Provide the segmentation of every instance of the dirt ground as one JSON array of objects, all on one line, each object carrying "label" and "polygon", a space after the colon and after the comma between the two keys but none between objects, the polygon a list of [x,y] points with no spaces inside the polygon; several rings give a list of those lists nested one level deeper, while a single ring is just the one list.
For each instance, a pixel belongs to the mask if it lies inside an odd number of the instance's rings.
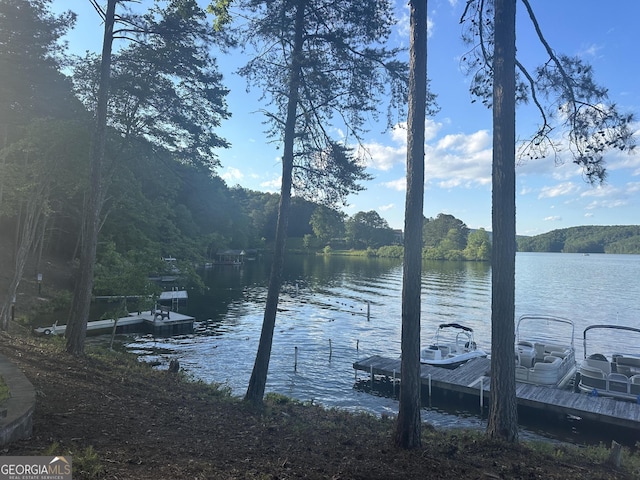
[{"label": "dirt ground", "polygon": [[82,359],[65,354],[61,340],[3,333],[0,337],[0,352],[18,365],[33,384],[37,393],[33,437],[3,447],[3,455],[73,455],[74,478],[137,479],[373,479],[546,479],[637,479],[639,474],[614,468],[590,455],[576,458],[563,448],[551,445],[545,452],[525,445],[507,445],[487,440],[479,434],[461,431],[439,432],[425,425],[423,447],[409,452],[392,447],[393,419],[381,419],[301,404],[281,398],[268,401],[260,411],[203,383],[186,381],[182,374],[153,369],[125,354],[90,348]]}]

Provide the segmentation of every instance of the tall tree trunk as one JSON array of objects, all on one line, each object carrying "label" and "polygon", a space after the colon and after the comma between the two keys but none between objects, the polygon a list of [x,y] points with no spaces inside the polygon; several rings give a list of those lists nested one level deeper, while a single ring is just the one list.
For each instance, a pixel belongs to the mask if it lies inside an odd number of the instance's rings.
[{"label": "tall tree trunk", "polygon": [[402,299],[401,368],[400,402],[395,437],[396,445],[403,448],[415,448],[421,446],[421,426],[420,335],[421,313],[422,237],[424,193],[424,154],[427,75],[427,0],[410,0],[411,16],[411,31],[409,69],[409,101],[407,135],[407,188],[405,210],[405,232]]},{"label": "tall tree trunk", "polygon": [[490,437],[513,442],[518,440],[515,370],[515,258],[516,246],[515,213],[515,43],[516,0],[495,0],[494,7],[495,42],[493,64],[494,77],[493,90],[493,115],[492,222],[493,235],[492,258],[492,314],[491,398],[487,432]]},{"label": "tall tree trunk", "polygon": [[30,194],[25,207],[22,221],[18,223],[19,230],[16,234],[17,238],[17,246],[14,258],[14,269],[13,276],[5,297],[0,307],[0,325],[3,330],[8,330],[11,310],[11,306],[15,303],[16,294],[24,273],[24,269],[30,254],[34,245],[35,239],[44,215],[45,205],[48,195],[48,186],[46,180],[38,183]]},{"label": "tall tree trunk", "polygon": [[293,50],[289,86],[289,91],[286,122],[284,133],[284,144],[282,162],[282,180],[275,240],[275,250],[271,268],[268,291],[259,345],[252,373],[244,400],[256,404],[262,404],[266,384],[278,303],[283,271],[288,220],[291,200],[292,174],[294,159],[294,142],[297,110],[301,77],[301,60],[303,41],[304,16],[306,1],[299,1],[297,4]]},{"label": "tall tree trunk", "polygon": [[71,311],[66,331],[66,351],[74,355],[80,355],[84,353],[84,346],[92,292],[94,267],[96,254],[100,219],[100,213],[104,198],[103,170],[107,131],[107,104],[109,92],[109,85],[115,11],[117,0],[108,0],[107,5],[101,63],[100,78],[96,116],[96,124],[92,147],[90,182],[90,188],[84,210],[82,227],[84,232],[80,258],[79,275],[76,281]]}]

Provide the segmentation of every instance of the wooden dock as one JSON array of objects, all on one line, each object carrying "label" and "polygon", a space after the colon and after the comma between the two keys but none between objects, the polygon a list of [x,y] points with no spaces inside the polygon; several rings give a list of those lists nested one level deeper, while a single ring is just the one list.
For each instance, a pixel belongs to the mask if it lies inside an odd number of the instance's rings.
[{"label": "wooden dock", "polygon": [[[153,315],[150,311],[146,311],[117,319],[116,333],[135,333],[139,332],[150,333],[156,336],[168,336],[185,334],[193,332],[194,318],[186,315],[171,311],[168,318]],[[90,321],[87,324],[87,334],[95,335],[112,333],[115,323],[113,319],[108,319],[104,320]],[[49,327],[41,327],[33,330],[37,334],[52,335],[64,335],[66,330],[66,325],[53,325]]]},{"label": "wooden dock", "polygon": [[[518,405],[549,413],[576,417],[607,425],[640,430],[640,404],[565,390],[522,383],[516,383],[516,395]],[[421,381],[423,385],[435,391],[454,392],[479,398],[481,390],[483,398],[488,402],[490,393],[490,358],[476,358],[453,370],[421,364]],[[379,356],[373,356],[353,363],[353,368],[358,371],[364,371],[368,374],[400,379],[401,359],[392,359]]]}]

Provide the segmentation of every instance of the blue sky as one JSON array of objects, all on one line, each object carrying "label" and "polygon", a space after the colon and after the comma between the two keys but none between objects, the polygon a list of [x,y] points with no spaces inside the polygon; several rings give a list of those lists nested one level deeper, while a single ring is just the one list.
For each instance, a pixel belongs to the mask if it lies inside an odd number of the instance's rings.
[{"label": "blue sky", "polygon": [[[432,91],[438,96],[439,114],[427,119],[426,142],[425,215],[433,218],[439,213],[452,214],[470,227],[491,230],[491,112],[478,102],[472,104],[467,79],[460,69],[460,59],[468,48],[461,40],[462,27],[459,22],[466,0],[428,0],[430,26],[428,68]],[[517,166],[517,234],[532,235],[570,226],[640,224],[640,151],[632,154],[613,152],[606,154],[608,178],[604,186],[594,187],[585,182],[580,169],[573,165],[566,154],[560,154],[561,166],[551,158],[521,163]],[[640,4],[637,0],[619,0],[609,6],[594,0],[565,0],[553,3],[546,1],[532,2],[542,30],[551,46],[559,53],[581,57],[594,67],[596,82],[609,88],[609,96],[623,112],[640,113],[640,63],[638,59]],[[218,151],[221,164],[218,173],[231,186],[238,185],[255,190],[278,192],[280,183],[280,163],[278,146],[266,140],[257,90],[247,92],[245,80],[233,71],[244,62],[239,51],[229,56],[218,55],[218,62],[225,84],[231,91],[228,100],[232,117],[223,124],[219,134],[232,144],[231,149]],[[406,131],[399,125],[385,132],[383,125],[372,122],[364,140],[372,156],[367,161],[367,171],[375,178],[364,185],[368,189],[350,198],[344,213],[375,210],[394,228],[403,228],[405,196]],[[70,9],[79,14],[76,28],[67,38],[71,52],[99,51],[102,35],[100,20],[87,0],[53,0],[53,8],[57,11]],[[532,69],[545,59],[522,4],[518,4],[518,58]],[[535,132],[539,119],[535,110],[524,105],[517,112],[517,137],[524,140]],[[405,2],[398,2],[397,11],[401,19],[392,39],[393,45],[408,45],[408,10]],[[633,129],[640,134],[640,122]]]}]

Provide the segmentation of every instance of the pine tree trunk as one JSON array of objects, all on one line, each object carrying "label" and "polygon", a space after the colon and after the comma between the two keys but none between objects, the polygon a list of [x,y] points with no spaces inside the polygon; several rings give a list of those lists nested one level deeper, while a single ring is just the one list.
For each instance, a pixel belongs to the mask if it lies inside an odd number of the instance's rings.
[{"label": "pine tree trunk", "polygon": [[492,223],[493,235],[492,258],[492,314],[491,398],[487,432],[490,437],[514,442],[518,439],[515,373],[515,258],[516,246],[515,215],[515,26],[516,0],[495,0],[494,7],[495,40],[493,66],[494,73],[493,86],[493,120]]},{"label": "pine tree trunk", "polygon": [[115,11],[117,0],[108,0],[105,18],[105,27],[103,44],[96,116],[96,124],[92,148],[90,186],[84,211],[83,220],[83,241],[81,248],[79,275],[76,281],[71,311],[66,330],[66,351],[74,355],[82,355],[84,351],[84,346],[92,292],[94,267],[97,249],[100,214],[104,196],[103,169],[107,131],[107,106],[109,85]]},{"label": "pine tree trunk", "polygon": [[264,396],[269,365],[280,290],[282,281],[288,220],[291,200],[292,176],[294,157],[294,145],[295,129],[300,83],[300,65],[303,42],[304,13],[306,4],[304,0],[297,2],[294,43],[290,76],[287,117],[285,127],[283,155],[282,180],[275,240],[275,250],[271,268],[268,291],[259,345],[252,373],[244,400],[257,404],[261,404]]},{"label": "pine tree trunk", "polygon": [[410,4],[411,14],[411,30],[409,86],[409,101],[407,143],[407,187],[405,211],[405,234],[402,295],[401,376],[399,413],[396,427],[395,444],[402,448],[415,448],[421,446],[421,426],[420,335],[421,313],[422,239],[424,192],[424,137],[426,105],[427,65],[427,2],[422,0],[412,0]]},{"label": "pine tree trunk", "polygon": [[15,251],[13,276],[3,302],[0,306],[0,325],[3,330],[8,330],[9,324],[11,317],[11,309],[14,304],[18,289],[22,279],[27,261],[34,245],[35,239],[44,215],[44,206],[46,202],[48,194],[48,190],[46,182],[41,182],[36,185],[35,190],[31,191],[24,210],[24,214],[22,219],[18,224],[19,229],[16,233],[17,247]]}]

